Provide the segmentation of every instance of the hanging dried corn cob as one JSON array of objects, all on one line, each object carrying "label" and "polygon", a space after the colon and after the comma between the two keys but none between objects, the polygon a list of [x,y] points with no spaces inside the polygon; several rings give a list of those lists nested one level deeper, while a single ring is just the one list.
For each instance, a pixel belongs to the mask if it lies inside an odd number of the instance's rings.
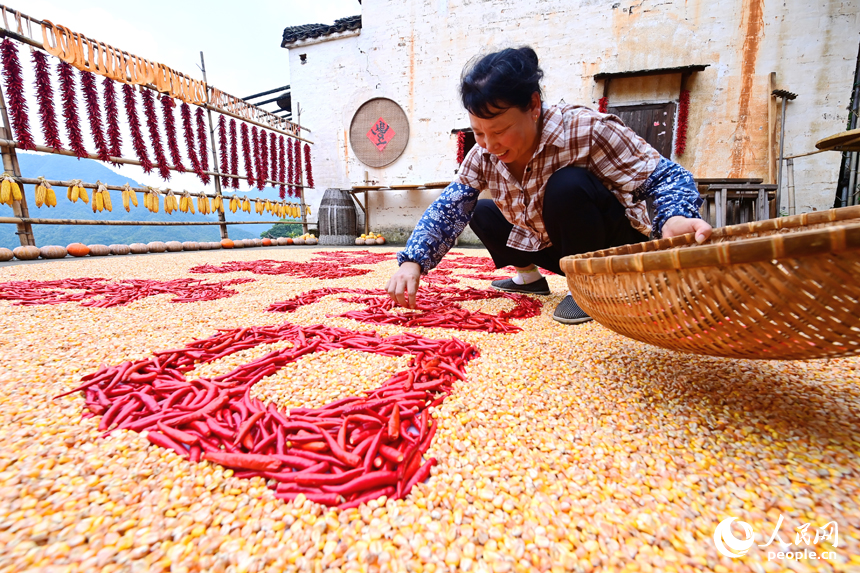
[{"label": "hanging dried corn cob", "polygon": [[148,174],[152,171],[153,166],[148,156],[148,151],[143,139],[136,104],[135,88],[129,84],[125,84],[122,88],[125,108],[131,135],[133,148],[144,172]]},{"label": "hanging dried corn cob", "polygon": [[251,207],[249,197],[245,196],[242,202],[242,206],[241,207],[243,212],[250,213],[251,213]]},{"label": "hanging dried corn cob", "polygon": [[305,143],[304,147],[305,169],[307,176],[306,186],[310,188],[314,188],[314,184],[312,172],[311,159],[311,150],[309,144]]},{"label": "hanging dried corn cob", "polygon": [[159,213],[159,205],[160,201],[159,196],[159,192],[155,189],[151,187],[147,186],[147,191],[144,196],[144,206],[149,210],[154,213]]},{"label": "hanging dried corn cob", "polygon": [[32,54],[35,71],[36,98],[38,102],[40,121],[47,146],[59,150],[63,148],[59,135],[59,129],[53,99],[53,90],[47,56],[39,50],[34,50]]},{"label": "hanging dried corn cob", "polygon": [[210,175],[207,173],[209,169],[208,156],[208,143],[206,137],[206,127],[204,119],[204,113],[203,108],[197,107],[195,114],[200,171],[199,175],[204,185],[208,185],[210,181]]},{"label": "hanging dried corn cob", "polygon": [[223,197],[220,195],[216,195],[213,200],[212,209],[213,207],[213,212],[217,212],[224,213]]},{"label": "hanging dried corn cob", "polygon": [[[114,81],[106,76],[103,81],[103,86],[106,118],[107,126],[108,148],[109,155],[115,157],[121,157],[122,153],[121,145],[122,141],[118,119],[119,115]],[[114,163],[117,167],[121,164]]]},{"label": "hanging dried corn cob", "polygon": [[228,188],[230,184],[230,179],[222,174],[229,173],[228,168],[228,158],[226,124],[225,116],[220,115],[218,121],[218,128],[220,143],[219,155],[220,159],[221,184],[222,188]]},{"label": "hanging dried corn cob", "polygon": [[130,213],[130,205],[132,204],[137,208],[138,204],[136,193],[133,191],[128,183],[123,186],[122,197],[123,201],[123,205],[126,211]]},{"label": "hanging dried corn cob", "polygon": [[180,106],[180,114],[183,126],[183,132],[185,140],[188,157],[193,170],[202,183],[204,178],[202,173],[199,159],[197,155],[196,144],[195,140],[190,107],[187,103],[183,102]]},{"label": "hanging dried corn cob", "polygon": [[56,207],[57,204],[54,190],[43,176],[38,177],[40,183],[37,185],[35,195],[37,207],[41,207],[43,204],[49,207]]},{"label": "hanging dried corn cob", "polygon": [[77,109],[77,105],[74,72],[72,66],[65,62],[58,63],[58,72],[60,83],[60,93],[63,106],[63,116],[65,120],[66,129],[70,142],[70,148],[78,158],[86,158],[88,153],[83,144],[83,139],[80,127],[80,123]]},{"label": "hanging dried corn cob", "polygon": [[93,193],[92,201],[91,206],[93,213],[99,212],[103,211],[105,207],[102,193],[103,185],[100,181],[97,180],[96,189]]},{"label": "hanging dried corn cob", "polygon": [[67,197],[73,204],[79,199],[85,203],[89,203],[89,198],[86,190],[82,185],[82,181],[78,179],[70,181],[71,185],[67,188]]},{"label": "hanging dried corn cob", "polygon": [[177,132],[173,110],[176,104],[172,98],[165,94],[161,98],[163,122],[169,150],[174,168],[181,173],[185,173],[186,169],[182,162],[182,158],[179,150],[177,138]]},{"label": "hanging dried corn cob", "polygon": [[176,200],[175,195],[172,190],[168,188],[166,191],[164,203],[164,210],[166,214],[172,214],[172,212],[178,209],[178,205]]},{"label": "hanging dried corn cob", "polygon": [[236,213],[239,208],[241,207],[241,203],[237,196],[233,195],[230,199],[229,206],[231,213]]},{"label": "hanging dried corn cob", "polygon": [[[236,123],[235,119],[231,119],[229,128],[230,132],[230,173],[233,175],[238,176],[239,172],[238,169],[238,153],[237,142]],[[234,190],[239,188],[239,180],[236,176],[231,179],[231,186]]]},{"label": "hanging dried corn cob", "polygon": [[212,211],[208,197],[204,194],[206,193],[202,191],[197,195],[197,208],[200,214],[206,215],[211,213]]},{"label": "hanging dried corn cob", "polygon": [[[284,135],[279,136],[278,151],[279,159],[278,180],[281,182],[286,182],[285,163],[285,150]],[[284,200],[286,196],[286,185],[282,183],[279,188],[279,195],[280,199]]]},{"label": "hanging dried corn cob", "polygon": [[165,181],[170,179],[170,171],[168,167],[167,161],[158,127],[158,123],[154,105],[154,96],[151,90],[147,89],[143,89],[142,94],[143,103],[147,126],[150,136],[150,142],[153,148],[158,169],[161,177]]},{"label": "hanging dried corn cob", "polygon": [[180,201],[180,210],[187,213],[195,214],[195,211],[193,199],[189,191],[185,190],[184,191]]},{"label": "hanging dried corn cob", "polygon": [[0,44],[0,57],[2,57],[3,73],[5,79],[6,95],[9,99],[8,111],[12,125],[14,129],[17,146],[22,149],[34,150],[35,144],[29,126],[28,113],[21,66],[18,57],[18,45],[7,37]]},{"label": "hanging dried corn cob", "polygon": [[108,148],[103,129],[95,75],[90,72],[85,71],[81,73],[82,89],[89,123],[92,137],[95,144],[98,159],[105,162],[109,160]]},{"label": "hanging dried corn cob", "polygon": [[253,187],[255,183],[254,172],[254,165],[251,153],[251,146],[248,137],[248,131],[247,124],[242,123],[240,130],[241,136],[241,141],[246,173],[248,185]]},{"label": "hanging dried corn cob", "polygon": [[23,197],[20,187],[16,180],[8,173],[3,173],[0,177],[3,180],[0,183],[0,203],[5,204],[12,207],[14,201],[21,201]]}]

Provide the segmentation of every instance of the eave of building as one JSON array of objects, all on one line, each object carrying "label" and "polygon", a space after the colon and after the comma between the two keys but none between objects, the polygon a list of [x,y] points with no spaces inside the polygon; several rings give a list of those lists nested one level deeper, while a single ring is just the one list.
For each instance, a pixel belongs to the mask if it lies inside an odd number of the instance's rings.
[{"label": "eave of building", "polygon": [[341,39],[357,36],[361,34],[361,29],[356,29],[330,34],[323,36],[298,40],[286,44],[281,46],[289,50],[290,49],[308,46]]}]

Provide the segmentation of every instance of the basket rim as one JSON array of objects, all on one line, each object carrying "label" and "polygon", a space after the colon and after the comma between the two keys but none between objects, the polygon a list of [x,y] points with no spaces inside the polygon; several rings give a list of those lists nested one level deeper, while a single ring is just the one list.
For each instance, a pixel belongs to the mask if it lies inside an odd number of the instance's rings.
[{"label": "basket rim", "polygon": [[759,262],[860,249],[860,206],[852,206],[713,229],[710,240],[727,237],[741,237],[759,232],[795,228],[824,223],[841,223],[825,228],[759,237],[751,237],[729,242],[696,244],[694,233],[675,237],[628,245],[561,258],[560,265],[565,274],[588,275],[634,273],[674,270]]}]

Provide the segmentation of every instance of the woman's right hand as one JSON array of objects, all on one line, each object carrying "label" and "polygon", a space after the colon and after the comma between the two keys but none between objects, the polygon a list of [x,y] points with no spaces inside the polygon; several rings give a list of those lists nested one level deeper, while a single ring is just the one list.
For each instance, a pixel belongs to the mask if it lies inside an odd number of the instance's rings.
[{"label": "woman's right hand", "polygon": [[386,289],[389,295],[399,306],[411,308],[415,308],[416,295],[420,283],[421,267],[419,264],[408,261],[401,264],[398,271],[390,278],[386,286]]}]

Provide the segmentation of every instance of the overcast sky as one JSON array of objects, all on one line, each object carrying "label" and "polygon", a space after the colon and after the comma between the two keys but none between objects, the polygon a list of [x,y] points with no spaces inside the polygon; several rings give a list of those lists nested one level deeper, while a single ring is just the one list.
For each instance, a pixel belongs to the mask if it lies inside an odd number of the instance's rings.
[{"label": "overcast sky", "polygon": [[27,0],[9,5],[39,19],[46,19],[140,56],[161,63],[196,78],[202,78],[198,68],[200,51],[204,52],[209,83],[228,93],[241,97],[288,84],[288,50],[279,47],[284,27],[314,23],[332,24],[335,19],[360,14],[359,0],[256,0],[236,2],[185,0],[147,0],[143,2],[96,0]]},{"label": "overcast sky", "polygon": [[[331,24],[335,19],[362,13],[358,0],[256,0],[241,2],[203,2],[195,0],[147,0],[143,2],[122,2],[103,0],[27,0],[10,6],[36,19],[45,19],[154,62],[162,63],[194,78],[203,79],[199,69],[200,51],[204,53],[209,84],[240,98],[289,84],[288,51],[280,47],[283,29],[288,26],[316,23]],[[139,167],[128,165],[118,169],[106,163],[105,166],[145,184],[163,188],[198,190],[200,186],[194,175],[174,173],[169,183],[162,182],[155,171],[146,175]],[[25,73],[26,94],[31,101],[34,96],[28,53],[20,51]],[[121,118],[125,156],[133,157],[123,113]],[[94,149],[86,121],[82,115],[82,129],[88,150]],[[37,143],[42,143],[42,132],[32,124]],[[31,121],[35,118],[36,103],[30,101]],[[33,29],[34,36],[41,41],[41,31]],[[65,129],[61,127],[63,141],[67,141]],[[57,80],[54,76],[54,89],[57,90]]]}]

